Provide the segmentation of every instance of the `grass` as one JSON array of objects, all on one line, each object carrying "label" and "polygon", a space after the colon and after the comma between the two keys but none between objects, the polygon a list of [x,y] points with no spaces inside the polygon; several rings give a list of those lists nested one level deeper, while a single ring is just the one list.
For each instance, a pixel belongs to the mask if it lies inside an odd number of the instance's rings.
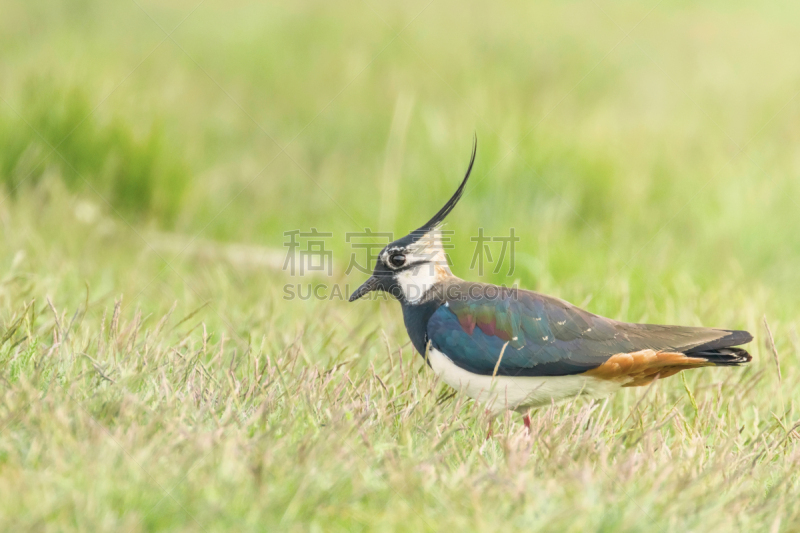
[{"label": "grass", "polygon": [[108,203],[108,209],[138,218],[144,215],[155,218],[168,227],[174,220],[181,206],[181,200],[189,179],[187,164],[165,148],[163,136],[155,126],[141,139],[137,139],[129,126],[119,120],[103,126],[92,119],[92,109],[86,96],[77,88],[64,90],[51,80],[33,78],[26,83],[25,96],[21,110],[6,107],[0,121],[0,171],[8,192],[13,195],[19,188],[37,184],[47,172],[55,172],[72,191],[94,191]]},{"label": "grass", "polygon": [[[373,530],[792,531],[800,528],[797,432],[800,364],[796,266],[800,256],[797,138],[798,8],[793,5],[575,2],[511,3],[500,7],[442,1],[399,4],[354,3],[105,3],[83,0],[54,5],[37,1],[4,5],[0,49],[0,227],[0,529],[23,531]],[[498,419],[492,440],[481,408],[433,379],[409,344],[396,303],[284,299],[286,283],[359,284],[365,275],[344,273],[352,249],[344,234],[365,228],[402,234],[427,220],[450,193],[464,171],[473,130],[480,140],[476,173],[463,201],[451,216],[453,272],[465,278],[510,283],[552,294],[616,319],[749,329],[754,362],[745,369],[703,369],[599,402],[578,400],[536,411],[530,438],[517,416]],[[332,232],[333,274],[301,277],[282,271],[286,230]],[[514,275],[469,271],[477,228],[505,236],[513,226],[519,238]]]}]

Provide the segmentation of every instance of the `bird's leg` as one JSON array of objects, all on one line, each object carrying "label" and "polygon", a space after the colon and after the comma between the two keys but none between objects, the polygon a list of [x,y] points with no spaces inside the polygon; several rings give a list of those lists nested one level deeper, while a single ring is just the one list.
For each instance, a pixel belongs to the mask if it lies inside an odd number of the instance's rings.
[{"label": "bird's leg", "polygon": [[531,424],[530,411],[528,411],[523,418],[523,421],[529,435],[530,435],[532,431],[531,428]]}]

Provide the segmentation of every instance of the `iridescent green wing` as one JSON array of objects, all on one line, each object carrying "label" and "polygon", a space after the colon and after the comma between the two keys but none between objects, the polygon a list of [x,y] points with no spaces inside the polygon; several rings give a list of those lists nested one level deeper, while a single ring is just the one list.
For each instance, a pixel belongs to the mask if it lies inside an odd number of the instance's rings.
[{"label": "iridescent green wing", "polygon": [[[717,329],[622,323],[587,312],[561,300],[529,291],[509,290],[494,296],[476,290],[466,298],[451,298],[434,313],[428,323],[427,332],[431,346],[446,355],[461,368],[477,374],[491,375],[497,366],[497,375],[518,376],[553,376],[578,374],[599,366],[612,355],[648,349],[682,352],[741,344],[750,340],[750,334]],[[498,367],[501,351],[503,355]]]}]

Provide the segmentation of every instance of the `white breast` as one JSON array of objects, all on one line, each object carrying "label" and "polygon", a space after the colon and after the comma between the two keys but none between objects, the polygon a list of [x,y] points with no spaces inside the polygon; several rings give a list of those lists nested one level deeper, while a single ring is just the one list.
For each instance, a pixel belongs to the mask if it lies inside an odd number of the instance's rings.
[{"label": "white breast", "polygon": [[474,374],[457,366],[448,356],[431,347],[428,351],[429,361],[433,370],[445,383],[484,404],[491,411],[496,414],[508,409],[519,409],[538,406],[573,398],[579,395],[585,395],[596,398],[608,396],[620,388],[620,384],[596,378],[577,375],[532,377],[489,376]]}]

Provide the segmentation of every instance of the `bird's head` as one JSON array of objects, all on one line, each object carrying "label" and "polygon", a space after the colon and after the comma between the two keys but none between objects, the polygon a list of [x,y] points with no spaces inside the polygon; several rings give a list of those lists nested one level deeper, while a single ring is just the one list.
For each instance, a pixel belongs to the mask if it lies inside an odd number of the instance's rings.
[{"label": "bird's head", "polygon": [[475,139],[468,168],[466,174],[457,190],[444,206],[425,224],[404,237],[389,244],[379,253],[373,275],[353,292],[350,298],[351,303],[372,291],[381,291],[388,292],[402,302],[412,304],[420,302],[429,290],[451,275],[444,250],[441,226],[445,218],[453,209],[461,197],[475,161],[477,144]]}]

